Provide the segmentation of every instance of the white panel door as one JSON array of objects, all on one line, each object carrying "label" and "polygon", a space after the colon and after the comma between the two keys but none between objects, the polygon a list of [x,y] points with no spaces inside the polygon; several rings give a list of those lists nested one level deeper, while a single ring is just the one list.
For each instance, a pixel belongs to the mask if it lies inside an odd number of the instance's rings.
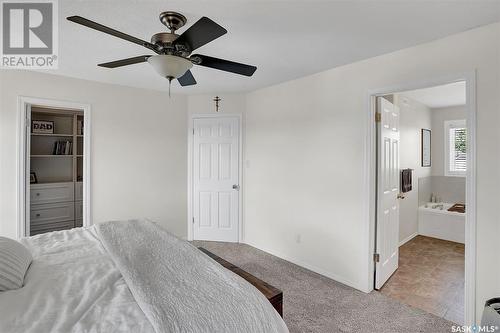
[{"label": "white panel door", "polygon": [[193,238],[197,240],[204,240],[238,242],[239,224],[239,117],[198,118],[193,120],[194,136],[193,145]]},{"label": "white panel door", "polygon": [[398,267],[399,251],[399,204],[398,200],[399,188],[399,109],[394,105],[382,97],[378,97],[377,105],[380,118],[377,129],[377,163],[378,167],[377,172],[377,213],[376,236],[376,252],[378,255],[378,260],[376,261],[375,288],[380,289]]}]

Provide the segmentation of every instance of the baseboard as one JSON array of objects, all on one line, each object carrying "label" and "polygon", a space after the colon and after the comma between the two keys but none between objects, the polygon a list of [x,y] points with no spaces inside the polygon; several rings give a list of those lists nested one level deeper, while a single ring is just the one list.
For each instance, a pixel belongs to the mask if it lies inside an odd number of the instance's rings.
[{"label": "baseboard", "polygon": [[401,246],[408,242],[418,235],[418,232],[416,232],[412,234],[401,241],[400,240],[399,246]]},{"label": "baseboard", "polygon": [[324,276],[353,288],[361,291],[366,293],[366,289],[357,284],[339,275],[314,266],[309,264],[282,254],[275,251],[257,245],[251,242],[246,242],[244,243],[279,258],[292,263],[301,267],[307,269],[316,273]]}]

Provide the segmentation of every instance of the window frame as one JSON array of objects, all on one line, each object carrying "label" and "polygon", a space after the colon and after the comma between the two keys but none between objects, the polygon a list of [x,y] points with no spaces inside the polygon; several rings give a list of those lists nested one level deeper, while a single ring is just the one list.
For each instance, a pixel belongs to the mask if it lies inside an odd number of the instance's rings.
[{"label": "window frame", "polygon": [[[466,164],[466,171],[454,171],[450,170],[450,130],[456,128],[465,128],[467,132],[466,119],[459,119],[457,120],[450,120],[444,121],[444,140],[445,148],[444,153],[445,157],[444,162],[444,172],[445,176],[462,177],[466,177],[468,165]],[[468,142],[468,135],[466,139],[466,145]]]}]

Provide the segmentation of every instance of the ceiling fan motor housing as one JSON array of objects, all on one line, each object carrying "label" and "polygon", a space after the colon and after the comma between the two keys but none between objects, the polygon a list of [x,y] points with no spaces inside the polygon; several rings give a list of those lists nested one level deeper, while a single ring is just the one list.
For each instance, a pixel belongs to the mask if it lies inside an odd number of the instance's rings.
[{"label": "ceiling fan motor housing", "polygon": [[191,51],[187,45],[183,44],[173,44],[173,42],[180,36],[174,33],[160,32],[161,33],[154,34],[151,39],[151,43],[160,47],[161,54],[175,55],[183,57],[187,57],[190,55]]}]

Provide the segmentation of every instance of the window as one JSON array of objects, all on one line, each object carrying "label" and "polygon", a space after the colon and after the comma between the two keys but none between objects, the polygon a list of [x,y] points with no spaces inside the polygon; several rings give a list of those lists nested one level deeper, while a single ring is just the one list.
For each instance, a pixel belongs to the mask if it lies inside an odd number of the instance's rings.
[{"label": "window", "polygon": [[465,176],[467,168],[467,133],[465,120],[455,120],[451,121],[445,121],[445,176]]}]

